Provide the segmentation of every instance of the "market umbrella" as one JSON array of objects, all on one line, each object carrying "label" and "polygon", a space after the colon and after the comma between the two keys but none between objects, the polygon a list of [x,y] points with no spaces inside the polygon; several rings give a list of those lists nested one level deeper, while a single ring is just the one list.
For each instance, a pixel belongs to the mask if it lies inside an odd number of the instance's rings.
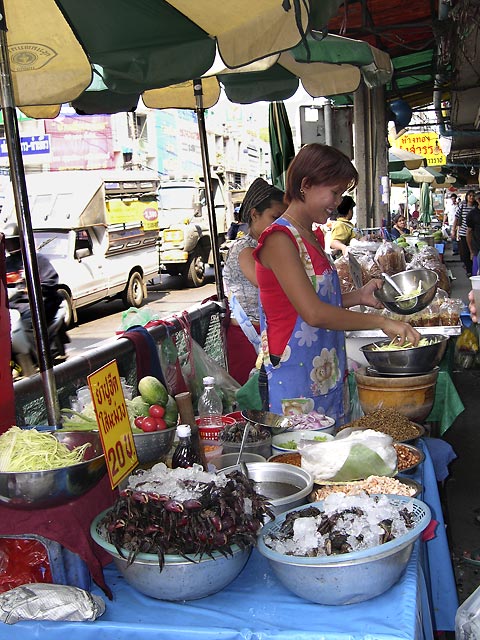
[{"label": "market umbrella", "polygon": [[400,171],[404,168],[411,169],[416,169],[422,166],[425,161],[424,157],[399,148],[389,148],[388,153],[388,167],[389,171]]},{"label": "market umbrella", "polygon": [[289,165],[295,154],[292,133],[286,109],[283,102],[274,102],[269,104],[269,133],[270,149],[271,177],[273,185],[284,191],[285,189],[285,175]]},{"label": "market umbrella", "polygon": [[420,195],[420,213],[419,222],[423,223],[426,226],[430,224],[434,213],[433,205],[430,186],[427,182],[423,182],[421,186]]}]

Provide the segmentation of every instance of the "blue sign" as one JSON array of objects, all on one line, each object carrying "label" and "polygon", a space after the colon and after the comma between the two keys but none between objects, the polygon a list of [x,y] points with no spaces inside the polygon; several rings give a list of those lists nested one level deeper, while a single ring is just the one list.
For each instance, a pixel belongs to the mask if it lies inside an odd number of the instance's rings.
[{"label": "blue sign", "polygon": [[[36,136],[21,137],[20,139],[22,154],[25,155],[33,155],[50,154],[50,135],[38,135]],[[0,138],[0,159],[8,156],[6,138]]]}]

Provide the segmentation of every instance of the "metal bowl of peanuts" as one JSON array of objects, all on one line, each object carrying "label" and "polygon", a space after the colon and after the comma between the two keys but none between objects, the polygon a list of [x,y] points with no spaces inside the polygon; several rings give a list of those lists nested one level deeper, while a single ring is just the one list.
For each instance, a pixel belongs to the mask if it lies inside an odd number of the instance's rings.
[{"label": "metal bowl of peanuts", "polygon": [[341,492],[347,495],[357,495],[363,492],[369,494],[379,494],[398,495],[410,497],[415,497],[419,496],[422,490],[421,484],[414,480],[409,478],[395,478],[383,476],[373,476],[373,475],[363,480],[341,484],[321,485],[315,485],[314,489],[310,495],[309,500],[313,502],[324,500],[329,494]]},{"label": "metal bowl of peanuts", "polygon": [[404,443],[394,443],[394,446],[397,452],[397,465],[398,473],[404,474],[405,473],[411,473],[425,460],[425,455],[422,450],[412,445]]}]

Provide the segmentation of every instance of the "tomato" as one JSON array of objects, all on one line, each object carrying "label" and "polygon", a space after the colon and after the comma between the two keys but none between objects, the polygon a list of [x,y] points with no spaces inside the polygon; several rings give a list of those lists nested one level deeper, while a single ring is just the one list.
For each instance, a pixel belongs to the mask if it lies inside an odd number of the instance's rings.
[{"label": "tomato", "polygon": [[162,405],[154,404],[149,407],[149,416],[155,418],[163,418],[165,414],[165,409]]},{"label": "tomato", "polygon": [[157,430],[163,430],[167,428],[167,426],[165,420],[162,418],[155,418]]},{"label": "tomato", "polygon": [[142,428],[142,424],[145,418],[144,416],[139,416],[134,419],[134,425],[138,428]]},{"label": "tomato", "polygon": [[145,432],[153,432],[157,430],[157,426],[156,419],[151,417],[145,417],[142,423],[140,428]]}]

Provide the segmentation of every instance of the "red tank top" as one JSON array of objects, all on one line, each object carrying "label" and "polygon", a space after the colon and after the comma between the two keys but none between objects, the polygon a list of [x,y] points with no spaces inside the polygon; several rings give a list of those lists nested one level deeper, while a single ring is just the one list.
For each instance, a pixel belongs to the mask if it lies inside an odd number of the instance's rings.
[{"label": "red tank top", "polygon": [[[273,272],[261,264],[259,257],[264,241],[271,233],[279,231],[286,233],[291,239],[295,246],[297,246],[294,236],[288,227],[274,223],[267,228],[259,238],[258,245],[253,254],[256,261],[256,275],[260,294],[260,298],[268,326],[268,338],[270,353],[278,356],[282,354],[289,340],[297,319],[297,312],[284,292]],[[316,274],[321,274],[332,269],[327,257],[320,254],[311,243],[302,238],[312,261],[312,265]],[[324,235],[320,228],[314,231],[322,247],[325,247]]]}]

